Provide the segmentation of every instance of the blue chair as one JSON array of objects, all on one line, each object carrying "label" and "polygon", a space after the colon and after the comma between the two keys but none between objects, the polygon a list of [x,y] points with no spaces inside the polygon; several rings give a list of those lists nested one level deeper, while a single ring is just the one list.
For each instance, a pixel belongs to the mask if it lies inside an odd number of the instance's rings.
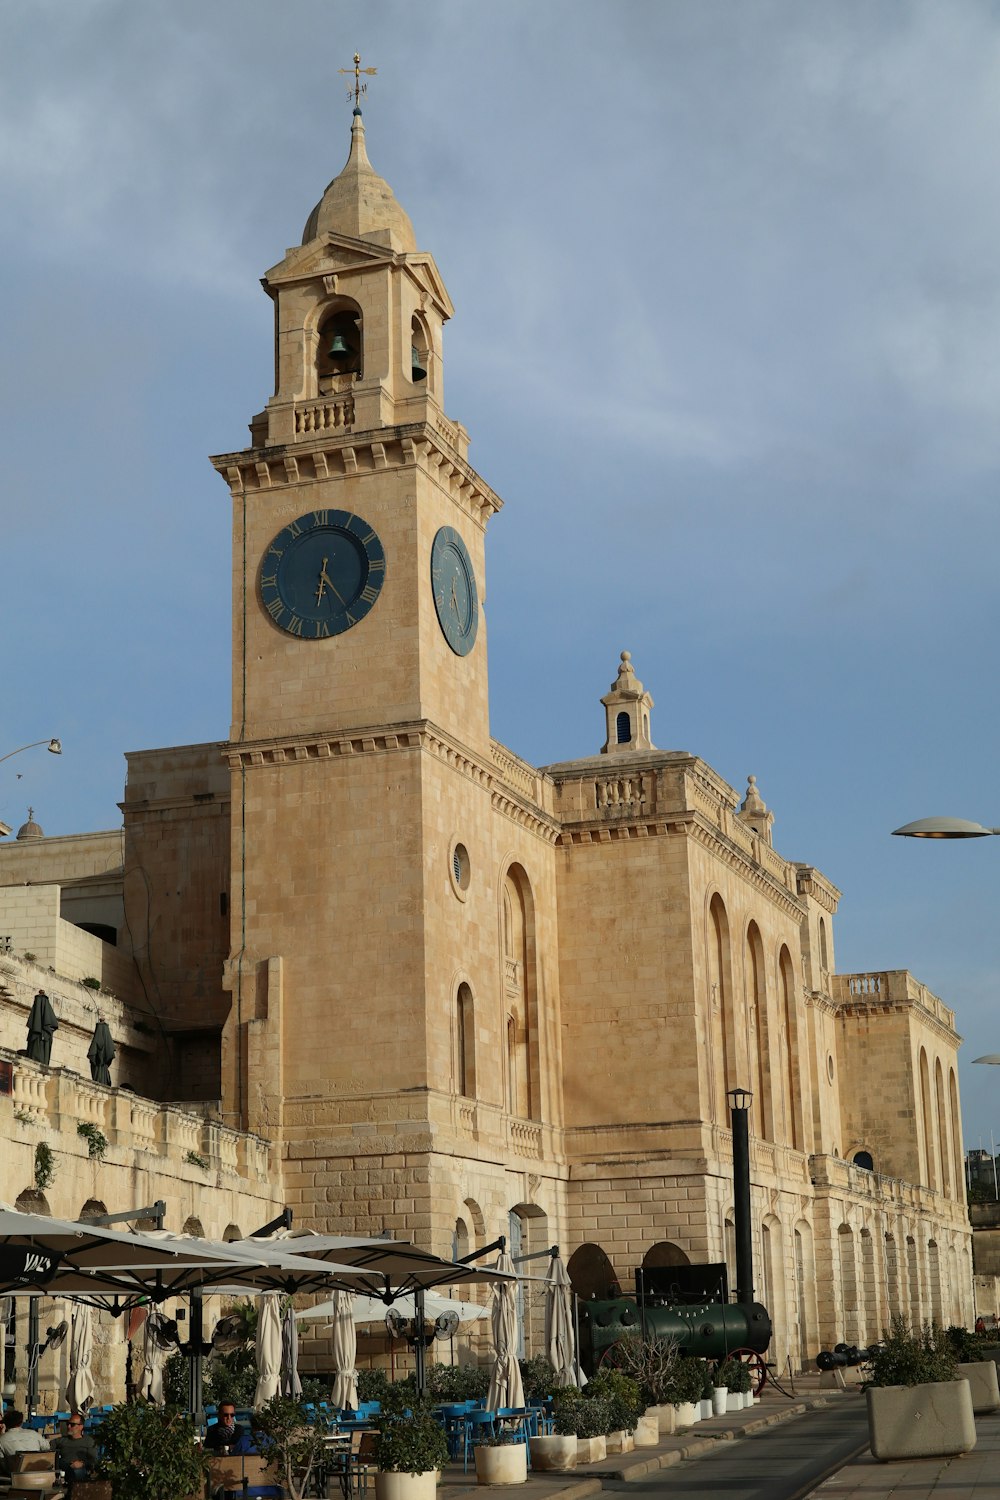
[{"label": "blue chair", "polygon": [[477,1442],[488,1436],[495,1435],[496,1413],[484,1408],[475,1408],[465,1413],[462,1432],[463,1464],[463,1473],[467,1472],[469,1456]]}]

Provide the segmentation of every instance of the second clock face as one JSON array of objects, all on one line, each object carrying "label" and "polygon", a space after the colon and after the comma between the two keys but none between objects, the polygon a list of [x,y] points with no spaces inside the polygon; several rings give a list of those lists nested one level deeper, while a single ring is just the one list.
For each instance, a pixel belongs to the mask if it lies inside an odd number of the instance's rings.
[{"label": "second clock face", "polygon": [[437,616],[445,638],[455,654],[466,655],[471,651],[476,639],[478,623],[478,600],[475,576],[468,550],[458,532],[447,526],[439,529],[432,544],[431,561],[431,578]]},{"label": "second clock face", "polygon": [[260,562],[260,591],[263,607],[281,629],[302,639],[320,639],[343,633],[359,622],[375,606],[385,578],[385,554],[375,530],[360,517],[340,510],[316,510],[289,522],[274,538]]}]

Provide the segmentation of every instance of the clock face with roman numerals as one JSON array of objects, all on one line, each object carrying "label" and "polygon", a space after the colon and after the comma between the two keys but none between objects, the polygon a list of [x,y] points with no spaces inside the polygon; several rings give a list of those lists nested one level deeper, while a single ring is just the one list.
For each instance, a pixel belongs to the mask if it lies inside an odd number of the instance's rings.
[{"label": "clock face with roman numerals", "polygon": [[317,510],[298,517],[276,535],[261,559],[259,585],[262,606],[281,630],[305,640],[322,639],[345,632],[365,617],[376,603],[385,579],[386,562],[383,547],[374,529],[359,516],[340,510]]},{"label": "clock face with roman numerals", "polygon": [[451,648],[457,655],[464,656],[470,652],[476,640],[479,608],[475,576],[468,550],[460,535],[453,528],[446,526],[439,529],[432,544],[431,561],[431,577],[435,606],[441,630]]}]

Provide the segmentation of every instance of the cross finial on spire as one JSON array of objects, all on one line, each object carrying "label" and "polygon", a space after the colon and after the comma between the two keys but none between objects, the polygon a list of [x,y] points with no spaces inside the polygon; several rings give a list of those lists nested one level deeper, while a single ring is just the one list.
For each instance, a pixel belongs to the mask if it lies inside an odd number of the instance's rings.
[{"label": "cross finial on spire", "polygon": [[367,83],[361,83],[361,75],[373,76],[377,75],[377,69],[372,67],[364,68],[360,67],[361,59],[359,53],[354,53],[353,68],[337,70],[340,74],[345,75],[354,74],[354,86],[348,90],[347,95],[349,101],[353,96],[355,104],[354,114],[360,114],[360,98],[367,93]]}]

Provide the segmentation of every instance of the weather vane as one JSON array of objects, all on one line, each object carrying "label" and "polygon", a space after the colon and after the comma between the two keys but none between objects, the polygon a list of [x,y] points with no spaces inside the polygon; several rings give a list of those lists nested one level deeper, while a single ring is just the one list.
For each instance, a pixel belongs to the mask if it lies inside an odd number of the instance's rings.
[{"label": "weather vane", "polygon": [[354,53],[354,69],[339,69],[338,72],[342,75],[348,75],[353,72],[355,81],[353,88],[348,90],[347,95],[348,100],[354,97],[355,109],[360,111],[360,98],[367,93],[367,83],[361,82],[361,75],[375,76],[378,70],[372,67],[364,68],[360,66],[361,59],[360,54]]}]

